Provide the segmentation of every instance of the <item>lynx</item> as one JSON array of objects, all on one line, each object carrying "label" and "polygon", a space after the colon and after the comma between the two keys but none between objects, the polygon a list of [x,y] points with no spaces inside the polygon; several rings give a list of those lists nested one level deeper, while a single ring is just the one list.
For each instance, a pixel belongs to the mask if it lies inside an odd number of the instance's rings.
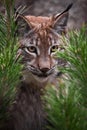
[{"label": "lynx", "polygon": [[67,9],[61,13],[59,14],[54,15],[50,17],[45,17],[37,16],[39,17],[33,16],[27,16],[19,15],[27,24],[26,28],[26,32],[20,32],[25,34],[21,36],[20,43],[20,47],[18,53],[22,58],[22,64],[24,64],[24,67],[22,71],[22,75],[21,82],[18,87],[18,93],[12,108],[10,108],[11,116],[11,118],[7,123],[4,130],[43,130],[46,123],[46,119],[45,114],[43,108],[43,102],[41,97],[43,96],[43,90],[46,85],[48,82],[52,83],[56,78],[58,72],[57,71],[58,60],[59,59],[55,58],[55,53],[62,48],[60,48],[62,34],[66,34],[66,27],[69,13],[68,12],[72,5],[69,5]]},{"label": "lynx", "polygon": [[60,34],[65,34],[66,30],[66,28],[68,17],[68,11],[71,5],[66,9],[66,10],[59,14],[51,16],[52,17],[45,17],[37,16],[39,17],[31,16],[20,16],[27,22],[28,26],[27,28],[28,30],[20,42],[20,52],[23,57],[23,62],[25,65],[25,67],[23,73],[23,80],[28,83],[32,82],[36,84],[39,84],[39,86],[44,86],[44,84],[45,84],[50,81],[50,82],[54,79],[57,74],[57,68],[56,70],[58,63],[58,59],[55,58],[55,53],[59,50],[61,49],[61,43],[62,35]]}]

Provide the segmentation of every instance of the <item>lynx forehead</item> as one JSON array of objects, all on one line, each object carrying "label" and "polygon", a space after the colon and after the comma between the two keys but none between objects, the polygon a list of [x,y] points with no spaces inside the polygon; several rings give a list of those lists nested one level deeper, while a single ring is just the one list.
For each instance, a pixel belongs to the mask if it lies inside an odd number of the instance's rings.
[{"label": "lynx forehead", "polygon": [[68,11],[71,7],[71,4],[66,10],[59,14],[54,15],[50,17],[45,17],[37,16],[39,17],[33,16],[21,16],[24,20],[27,25],[28,26],[25,26],[27,30],[27,32],[25,32],[25,34],[20,42],[20,49],[22,57],[22,61],[24,64],[23,76],[23,80],[24,80],[27,82],[47,83],[49,81],[53,80],[57,74],[57,70],[58,60],[59,59],[55,58],[55,53],[59,50],[61,50],[61,48],[60,46],[62,42],[61,38],[63,33],[64,35],[66,31],[66,27],[68,18]]},{"label": "lynx forehead", "polygon": [[51,17],[46,17],[36,16],[38,17],[34,16],[25,16],[26,19],[31,23],[33,27],[38,26],[36,27],[41,26],[44,30],[48,25],[48,27],[53,24],[51,23],[52,21]]}]

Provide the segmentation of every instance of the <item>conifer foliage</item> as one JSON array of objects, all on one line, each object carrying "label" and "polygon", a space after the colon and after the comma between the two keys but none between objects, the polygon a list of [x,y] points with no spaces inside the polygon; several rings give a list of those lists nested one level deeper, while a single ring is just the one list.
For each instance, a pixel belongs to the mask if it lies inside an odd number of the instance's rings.
[{"label": "conifer foliage", "polygon": [[79,31],[75,31],[70,33],[68,41],[66,38],[63,38],[64,42],[63,46],[62,46],[65,50],[61,52],[58,52],[57,57],[62,59],[65,60],[66,60],[67,64],[65,67],[60,67],[60,69],[64,74],[63,79],[59,78],[58,86],[57,90],[53,87],[48,88],[47,93],[47,94],[45,97],[47,104],[46,106],[47,116],[49,124],[47,127],[48,130],[86,130],[87,128],[87,80],[87,43],[86,30],[87,29],[83,28]]},{"label": "conifer foliage", "polygon": [[18,47],[18,43],[16,35],[15,36],[16,28],[17,28],[15,24],[14,5],[14,1],[12,0],[4,0],[3,3],[6,9],[5,16],[2,14],[0,14],[0,128],[2,124],[3,126],[3,121],[9,118],[10,114],[9,116],[8,110],[14,101],[15,96],[17,88],[16,89],[17,84],[19,81],[20,71],[22,67],[19,62],[20,60],[21,59],[17,60],[16,61]]}]

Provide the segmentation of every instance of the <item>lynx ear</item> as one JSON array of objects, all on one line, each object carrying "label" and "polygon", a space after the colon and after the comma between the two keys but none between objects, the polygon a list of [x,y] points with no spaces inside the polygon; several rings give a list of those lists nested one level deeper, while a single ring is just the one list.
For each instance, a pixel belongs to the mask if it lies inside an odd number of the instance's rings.
[{"label": "lynx ear", "polygon": [[16,31],[18,32],[16,32],[19,37],[23,37],[25,35],[32,29],[31,25],[25,16],[21,15],[19,15],[16,20],[17,30]]},{"label": "lynx ear", "polygon": [[69,14],[68,10],[69,12],[69,10],[72,6],[72,4],[70,4],[62,13],[58,14],[57,13],[54,17],[53,15],[54,23],[53,27],[57,32],[57,33],[61,34],[64,33],[65,35],[67,23]]}]

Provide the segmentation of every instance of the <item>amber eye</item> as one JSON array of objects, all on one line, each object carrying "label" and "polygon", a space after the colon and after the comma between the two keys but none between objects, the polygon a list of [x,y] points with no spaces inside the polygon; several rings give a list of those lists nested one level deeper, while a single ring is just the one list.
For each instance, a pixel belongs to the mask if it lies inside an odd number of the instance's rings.
[{"label": "amber eye", "polygon": [[53,47],[52,45],[51,52],[52,53],[53,53],[57,51],[58,49],[58,45],[54,45]]},{"label": "amber eye", "polygon": [[28,46],[30,47],[27,47],[27,50],[32,53],[36,53],[37,52],[36,47],[32,46]]}]

